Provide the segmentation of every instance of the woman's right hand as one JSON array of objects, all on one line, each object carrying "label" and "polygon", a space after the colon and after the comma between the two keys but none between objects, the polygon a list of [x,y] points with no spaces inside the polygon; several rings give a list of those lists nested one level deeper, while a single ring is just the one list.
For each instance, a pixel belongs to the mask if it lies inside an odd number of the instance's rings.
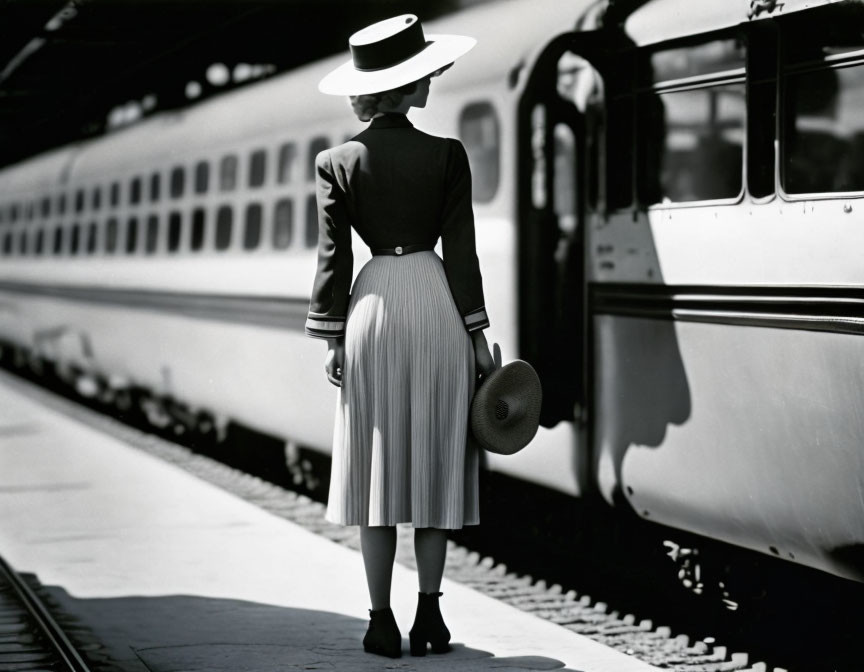
[{"label": "woman's right hand", "polygon": [[330,383],[341,388],[344,363],[344,340],[340,338],[338,339],[327,339],[328,345],[328,351],[325,360],[325,372]]}]

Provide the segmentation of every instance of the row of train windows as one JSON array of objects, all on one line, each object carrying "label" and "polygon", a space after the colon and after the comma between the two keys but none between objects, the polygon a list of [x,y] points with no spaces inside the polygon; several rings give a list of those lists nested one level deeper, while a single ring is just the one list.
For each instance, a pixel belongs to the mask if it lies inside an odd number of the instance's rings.
[{"label": "row of train windows", "polygon": [[[231,205],[221,205],[216,210],[212,225],[208,226],[208,211],[204,208],[194,208],[188,218],[181,211],[171,211],[164,220],[157,214],[150,214],[146,218],[130,217],[124,221],[111,217],[104,222],[94,221],[84,225],[75,222],[70,226],[41,227],[34,230],[6,231],[0,249],[5,256],[79,255],[135,253],[155,254],[161,251],[176,253],[187,249],[192,252],[211,250],[225,251],[232,247],[235,234],[235,211]],[[272,210],[272,223],[269,234],[269,248],[283,251],[295,244],[294,205],[292,199],[283,199],[276,202]],[[265,211],[261,203],[250,203],[245,207],[238,244],[245,252],[260,249],[265,245]],[[317,246],[318,229],[315,196],[311,195],[307,200],[307,212],[302,244],[306,249]]]},{"label": "row of train windows", "polygon": [[[798,17],[786,24],[783,38],[787,44],[779,74],[775,69],[778,34],[770,32],[713,40],[699,45],[631,54],[612,75],[606,113],[609,132],[607,172],[607,202],[612,209],[631,206],[634,197],[641,204],[686,202],[737,198],[745,188],[756,199],[775,193],[775,172],[779,173],[780,185],[786,194],[864,192],[864,62],[864,41],[854,29],[864,17],[864,10],[857,8],[857,21],[818,21]],[[779,151],[779,170],[775,170],[775,137]]]},{"label": "row of train windows", "polygon": [[[89,189],[77,189],[71,194],[61,193],[54,198],[47,196],[21,204],[14,202],[0,208],[0,222],[6,221],[13,223],[22,219],[28,221],[38,217],[47,218],[53,215],[64,216],[69,208],[77,215],[99,212],[105,201],[110,209],[125,203],[132,206],[158,202],[164,197],[179,199],[188,194],[202,196],[211,191],[211,163],[202,159],[190,170],[181,165],[173,166],[165,176],[158,170],[147,176],[134,176],[126,184],[125,202],[122,193],[124,184],[117,180],[106,187],[96,186]],[[297,148],[294,141],[281,144],[276,153],[275,171],[268,171],[268,151],[263,148],[254,149],[247,157],[245,185],[251,189],[263,188],[268,182],[268,178],[275,174],[275,184],[284,185],[296,181]],[[216,186],[219,192],[232,192],[240,186],[240,157],[236,154],[227,154],[219,160],[215,170]],[[320,135],[309,142],[307,155],[306,180],[312,182],[315,178],[314,161],[317,153],[329,146],[329,139]],[[163,197],[163,178],[167,193]]]},{"label": "row of train windows", "polygon": [[[163,198],[180,199],[187,195],[204,196],[213,188],[210,162],[201,159],[189,170],[181,165],[174,166],[164,174],[160,171],[132,177],[126,184],[116,181],[106,186],[94,186],[88,189],[80,188],[70,194],[62,193],[20,203],[0,204],[0,224],[66,215],[68,209],[80,216],[100,212],[105,204],[110,210],[121,205],[140,206],[157,203]],[[473,198],[476,203],[487,203],[495,197],[500,179],[500,128],[496,110],[489,102],[468,103],[459,114],[459,132],[469,158],[473,175]],[[213,169],[217,192],[226,193],[241,189],[241,183],[251,190],[262,188],[275,178],[275,185],[287,185],[297,180],[298,151],[296,142],[286,142],[279,146],[274,155],[274,169],[269,168],[270,160],[267,149],[257,148],[248,153],[245,164],[246,178],[240,181],[241,157],[232,153],[222,157]],[[305,181],[315,181],[315,157],[330,146],[330,139],[318,135],[309,141],[306,150]]]}]

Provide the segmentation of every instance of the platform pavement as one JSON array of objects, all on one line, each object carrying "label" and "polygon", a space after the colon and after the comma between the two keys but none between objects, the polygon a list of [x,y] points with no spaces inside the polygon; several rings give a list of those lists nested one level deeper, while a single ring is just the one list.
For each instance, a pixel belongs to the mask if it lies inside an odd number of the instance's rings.
[{"label": "platform pavement", "polygon": [[367,594],[360,555],[260,509],[185,472],[12,391],[0,378],[0,552],[17,570],[35,573],[68,615],[78,633],[91,631],[94,644],[89,655],[105,670],[163,672],[325,670],[353,671],[380,670],[577,670],[583,672],[638,672],[658,669],[573,632],[506,605],[444,578],[442,608],[453,636],[454,652],[417,659],[407,654],[407,636],[416,602],[417,573],[397,564],[393,573],[393,608],[404,637],[402,658],[393,660],[363,653],[360,643],[367,624]]}]

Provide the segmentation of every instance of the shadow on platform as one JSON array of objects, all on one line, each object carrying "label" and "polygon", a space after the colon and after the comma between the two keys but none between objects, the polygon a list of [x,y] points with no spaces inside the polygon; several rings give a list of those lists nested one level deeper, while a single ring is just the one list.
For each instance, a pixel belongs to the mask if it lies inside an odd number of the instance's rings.
[{"label": "shadow on platform", "polygon": [[76,639],[76,633],[89,643],[86,654],[93,662],[117,671],[184,672],[268,672],[302,670],[326,670],[352,672],[391,670],[423,670],[519,672],[544,670],[579,671],[564,667],[564,662],[544,656],[497,657],[491,652],[470,648],[461,641],[470,639],[470,633],[454,634],[453,651],[447,654],[412,658],[408,652],[407,631],[403,633],[403,658],[391,659],[364,653],[361,644],[367,625],[366,621],[330,612],[276,606],[241,600],[188,596],[102,598],[82,599],[70,596],[65,590],[52,586],[43,589],[69,618],[64,620],[71,628],[72,639]]}]

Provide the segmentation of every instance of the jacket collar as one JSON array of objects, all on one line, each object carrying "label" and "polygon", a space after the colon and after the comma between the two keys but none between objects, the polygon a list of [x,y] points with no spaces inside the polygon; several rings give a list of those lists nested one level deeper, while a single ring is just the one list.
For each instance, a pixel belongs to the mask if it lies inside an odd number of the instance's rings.
[{"label": "jacket collar", "polygon": [[413,125],[404,114],[394,113],[386,113],[383,115],[372,119],[369,128],[374,129],[403,128],[413,128]]}]

